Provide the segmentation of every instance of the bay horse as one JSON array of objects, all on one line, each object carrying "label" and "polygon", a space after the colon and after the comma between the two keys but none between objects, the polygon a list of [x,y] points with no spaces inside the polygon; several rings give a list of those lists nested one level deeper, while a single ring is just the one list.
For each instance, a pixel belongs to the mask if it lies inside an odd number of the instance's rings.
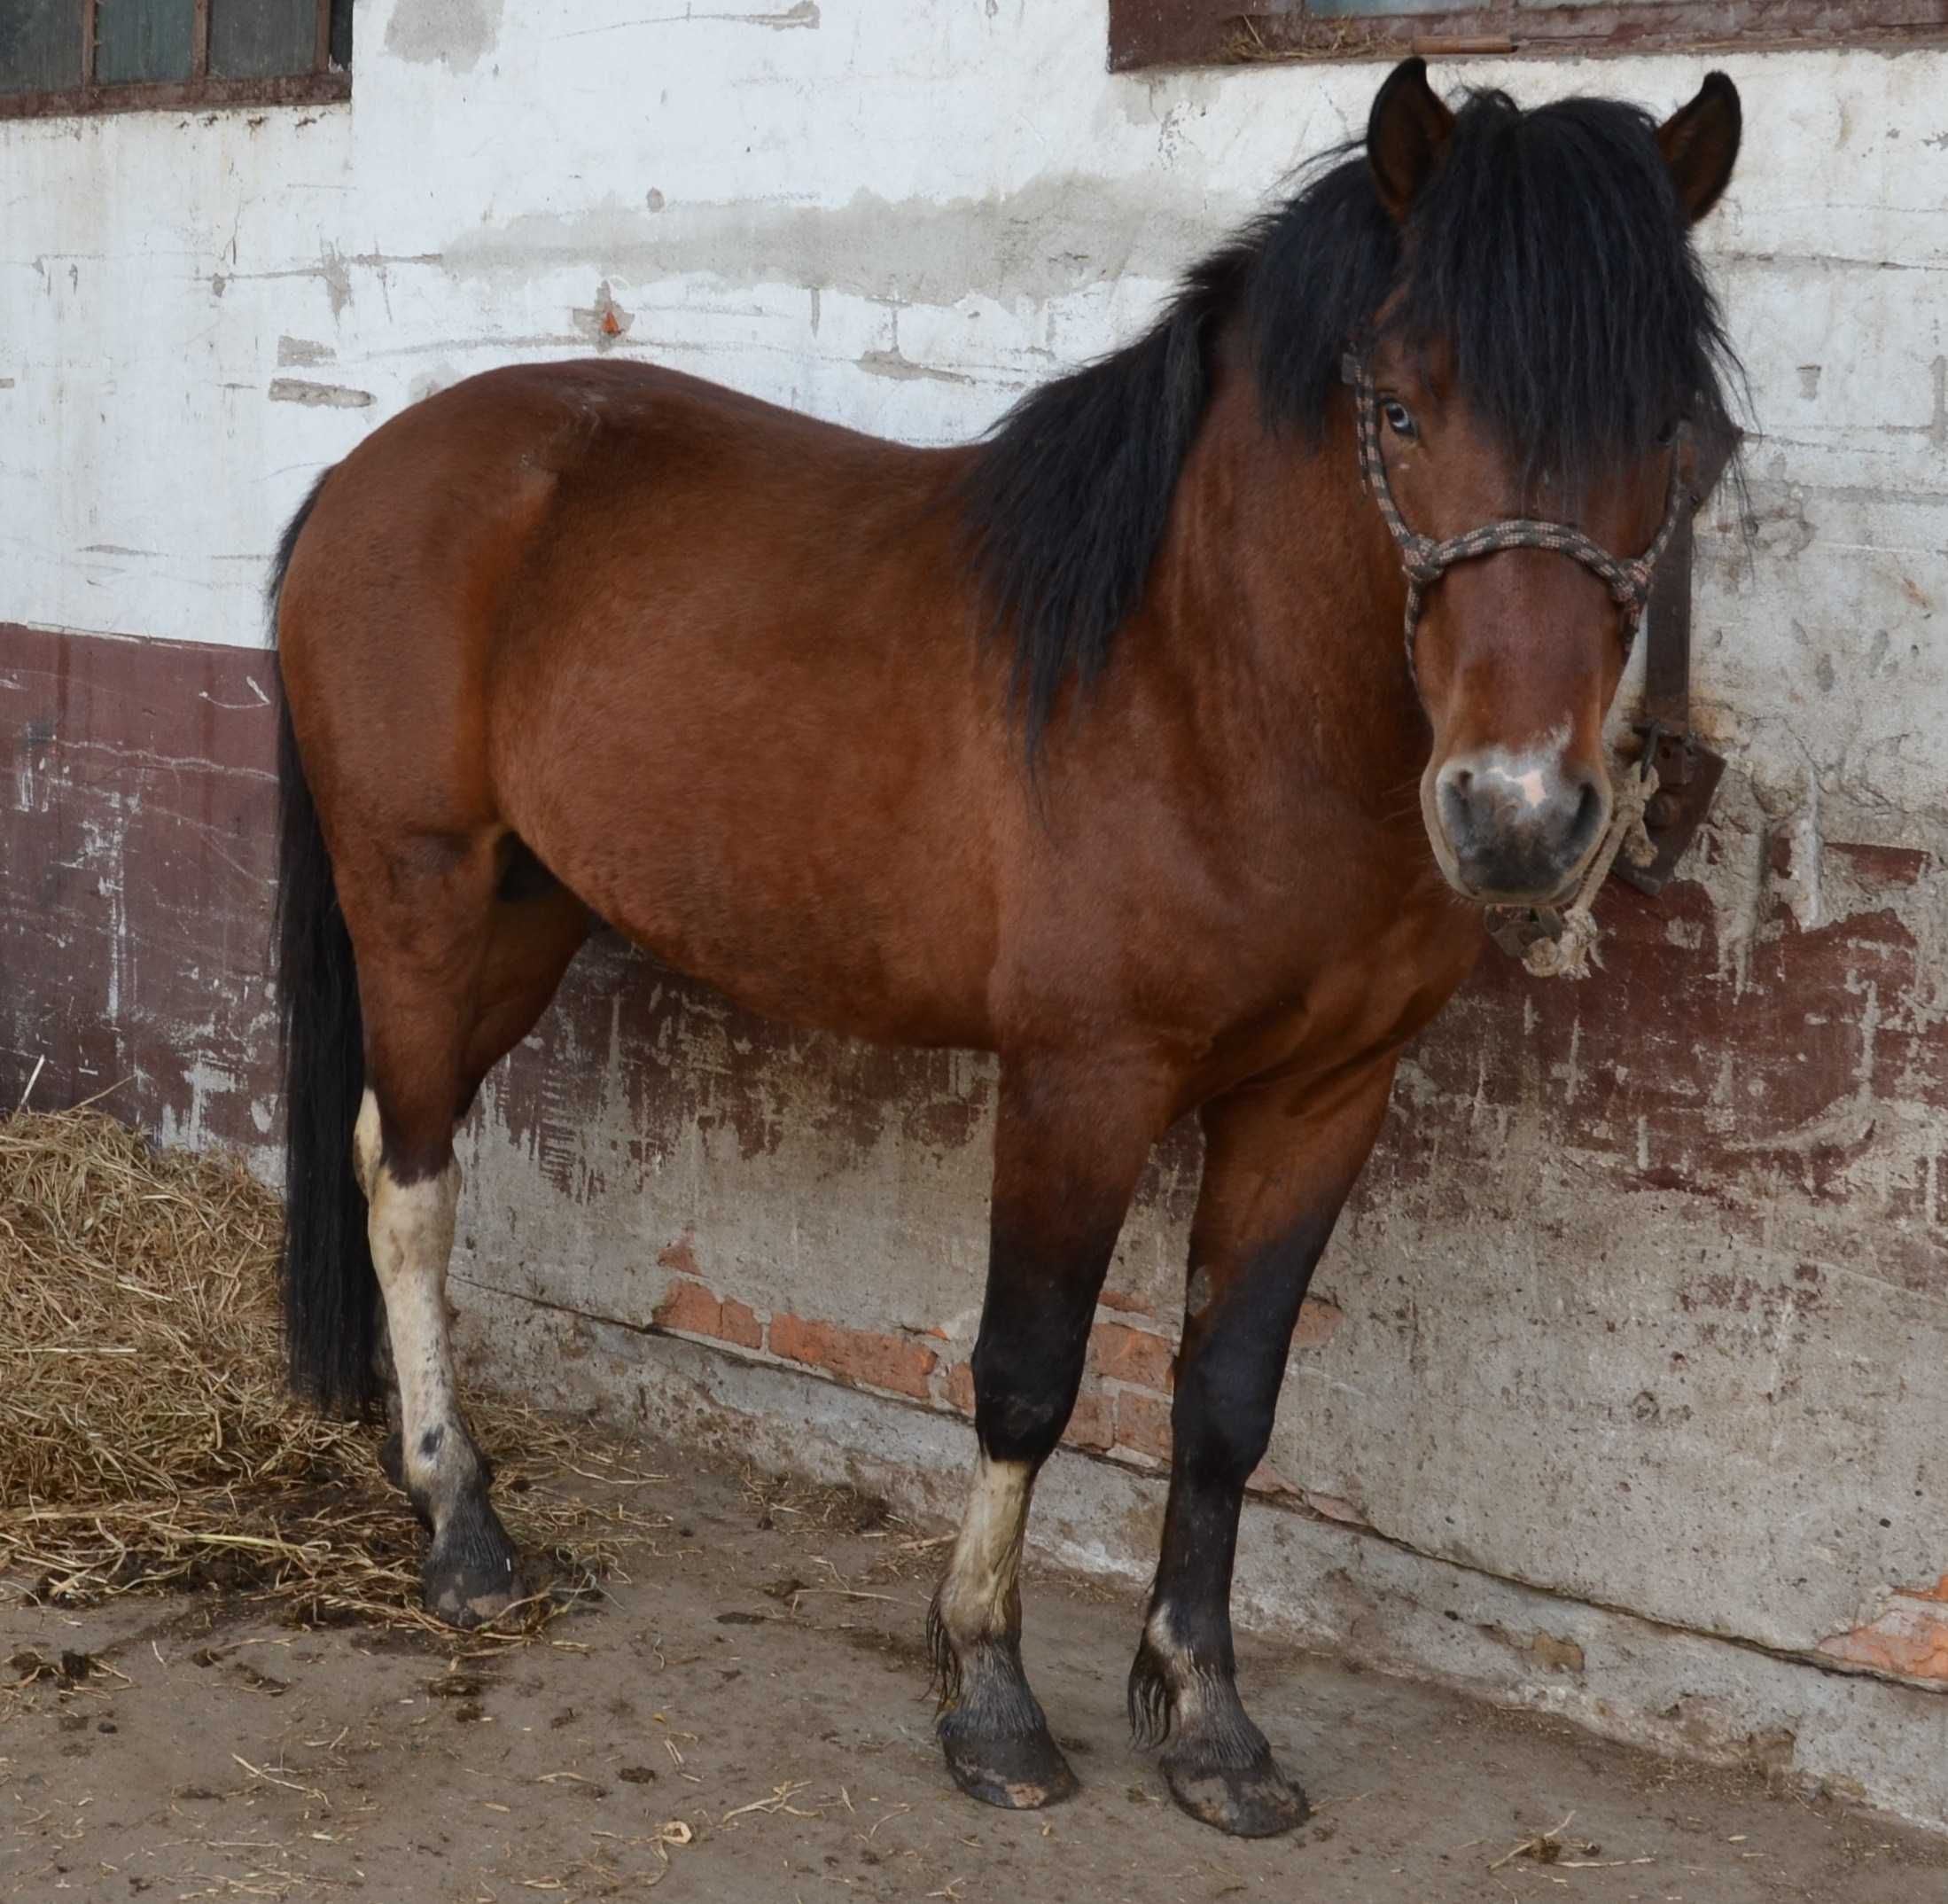
[{"label": "bay horse", "polygon": [[1727,184],[1741,138],[1739,95],[1721,74],[1662,125],[1628,104],[1580,97],[1525,111],[1492,90],[1448,106],[1409,59],[1378,89],[1363,144],[1324,156],[1291,199],[1197,266],[1146,335],[1032,394],[978,443],[923,449],[874,440],[661,368],[611,360],[497,369],[410,406],[324,474],[284,535],[270,592],[282,675],[279,986],[284,1017],[289,1213],[283,1275],[292,1374],[323,1406],[389,1408],[393,1471],[429,1530],[425,1604],[461,1626],[496,1616],[524,1589],[457,1400],[443,1291],[459,1184],[452,1136],[485,1074],[535,1025],[579,945],[602,922],[756,1012],[860,1038],[998,1053],[989,1269],[973,1370],[978,1450],[970,1502],[928,1623],[944,1689],[938,1731],[955,1781],[991,1804],[1034,1807],[1075,1789],[1022,1670],[1017,1572],[1033,1481],[1071,1413],[1104,1272],[1148,1151],[1175,1119],[1195,1111],[1204,1135],[1172,1416],[1174,1453],[1161,1549],[1128,1687],[1131,1718],[1186,1810],[1235,1834],[1279,1832],[1307,1812],[1238,1697],[1228,1602],[1243,1490],[1264,1451],[1306,1283],[1380,1127],[1399,1054],[1469,972],[1489,902],[1552,902],[1578,884],[1612,811],[1601,734],[1654,561],[1707,440],[1726,435],[1735,363],[1689,235]]}]

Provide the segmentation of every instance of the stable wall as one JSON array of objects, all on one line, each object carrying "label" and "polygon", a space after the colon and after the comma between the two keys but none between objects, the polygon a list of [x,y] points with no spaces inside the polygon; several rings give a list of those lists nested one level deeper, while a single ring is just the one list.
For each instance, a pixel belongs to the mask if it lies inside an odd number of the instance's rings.
[{"label": "stable wall", "polygon": [[[1947,669],[1936,628],[1948,580],[1948,55],[1856,51],[1730,58],[1749,123],[1739,182],[1702,235],[1755,386],[1749,542],[1719,514],[1701,530],[1695,613],[1704,725],[1734,760],[1712,829],[1662,901],[1611,891],[1603,975],[1575,987],[1492,964],[1409,1057],[1375,1159],[1317,1278],[1249,1534],[1243,1590],[1256,1613],[1349,1650],[1687,1749],[1751,1755],[1948,1823],[1948,1509],[1933,1468],[1948,1405]],[[1180,269],[1260,204],[1301,154],[1357,131],[1382,67],[1307,66],[1110,78],[1100,8],[813,6],[645,18],[617,0],[528,10],[485,0],[378,0],[358,9],[353,103],[331,109],[0,124],[0,1101],[71,1102],[99,1090],[173,1143],[240,1144],[269,1168],[276,1113],[263,967],[271,748],[258,593],[277,530],[316,472],[409,400],[489,364],[608,349],[660,360],[870,431],[936,442],[978,430],[1023,389],[1135,333]],[[958,1424],[979,1296],[992,1066],[977,1057],[880,1052],[763,1025],[603,940],[469,1126],[459,1290],[478,1355],[499,1373],[736,1432],[785,1457],[943,1501],[971,1440]],[[1152,1551],[1194,1143],[1181,1133],[1160,1155],[1111,1276],[1090,1379],[1041,1524],[1069,1557],[1137,1569]],[[1667,108],[1695,90],[1702,59],[1445,66],[1438,82],[1504,83],[1527,99],[1595,87]]]}]

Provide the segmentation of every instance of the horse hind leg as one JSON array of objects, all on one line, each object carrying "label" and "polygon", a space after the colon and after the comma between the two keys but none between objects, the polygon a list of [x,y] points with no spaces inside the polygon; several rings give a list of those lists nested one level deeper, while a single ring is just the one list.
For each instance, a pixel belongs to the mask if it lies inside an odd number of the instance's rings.
[{"label": "horse hind leg", "polygon": [[465,1627],[498,1617],[526,1591],[516,1552],[488,1498],[492,1470],[471,1436],[459,1405],[444,1289],[461,1179],[452,1133],[486,1070],[532,1027],[587,928],[587,914],[558,887],[515,902],[495,899],[498,851],[485,842],[421,879],[387,882],[397,907],[391,932],[368,917],[354,925],[366,1018],[368,1089],[354,1134],[354,1166],[369,1200],[369,1239],[385,1305],[394,1385],[388,1466],[432,1535],[423,1578],[427,1609]]},{"label": "horse hind leg", "polygon": [[399,1392],[401,1467],[409,1496],[432,1536],[423,1578],[427,1609],[457,1626],[471,1627],[499,1616],[526,1591],[514,1549],[488,1498],[489,1471],[459,1411],[444,1292],[461,1174],[449,1142],[443,1163],[425,1174],[410,1174],[382,1159],[375,1173],[369,1225],[373,1257],[384,1297]]}]

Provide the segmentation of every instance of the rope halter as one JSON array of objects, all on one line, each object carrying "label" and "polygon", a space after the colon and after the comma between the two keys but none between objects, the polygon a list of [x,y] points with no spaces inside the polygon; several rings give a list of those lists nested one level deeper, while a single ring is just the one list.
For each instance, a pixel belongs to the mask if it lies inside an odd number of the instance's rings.
[{"label": "rope halter", "polygon": [[1408,583],[1405,615],[1405,638],[1409,675],[1417,682],[1414,658],[1415,639],[1425,592],[1457,563],[1517,547],[1539,549],[1570,557],[1599,577],[1607,586],[1623,614],[1625,653],[1626,662],[1644,613],[1656,566],[1692,500],[1673,468],[1664,520],[1648,548],[1636,558],[1620,558],[1569,524],[1520,518],[1505,519],[1440,541],[1416,533],[1406,524],[1393,496],[1381,446],[1377,394],[1366,358],[1349,352],[1342,360],[1342,376],[1355,392],[1361,476],[1399,550]]}]

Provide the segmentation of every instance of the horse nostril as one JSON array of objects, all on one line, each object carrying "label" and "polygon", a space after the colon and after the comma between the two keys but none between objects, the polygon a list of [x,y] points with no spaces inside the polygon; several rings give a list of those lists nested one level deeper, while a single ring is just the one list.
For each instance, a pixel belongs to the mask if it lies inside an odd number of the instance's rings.
[{"label": "horse nostril", "polygon": [[1564,843],[1565,854],[1572,862],[1581,857],[1593,843],[1605,821],[1605,802],[1602,793],[1593,780],[1586,779]]},{"label": "horse nostril", "polygon": [[1453,850],[1465,855],[1472,847],[1477,818],[1474,803],[1473,775],[1467,769],[1450,768],[1439,776],[1437,801],[1442,826]]}]

